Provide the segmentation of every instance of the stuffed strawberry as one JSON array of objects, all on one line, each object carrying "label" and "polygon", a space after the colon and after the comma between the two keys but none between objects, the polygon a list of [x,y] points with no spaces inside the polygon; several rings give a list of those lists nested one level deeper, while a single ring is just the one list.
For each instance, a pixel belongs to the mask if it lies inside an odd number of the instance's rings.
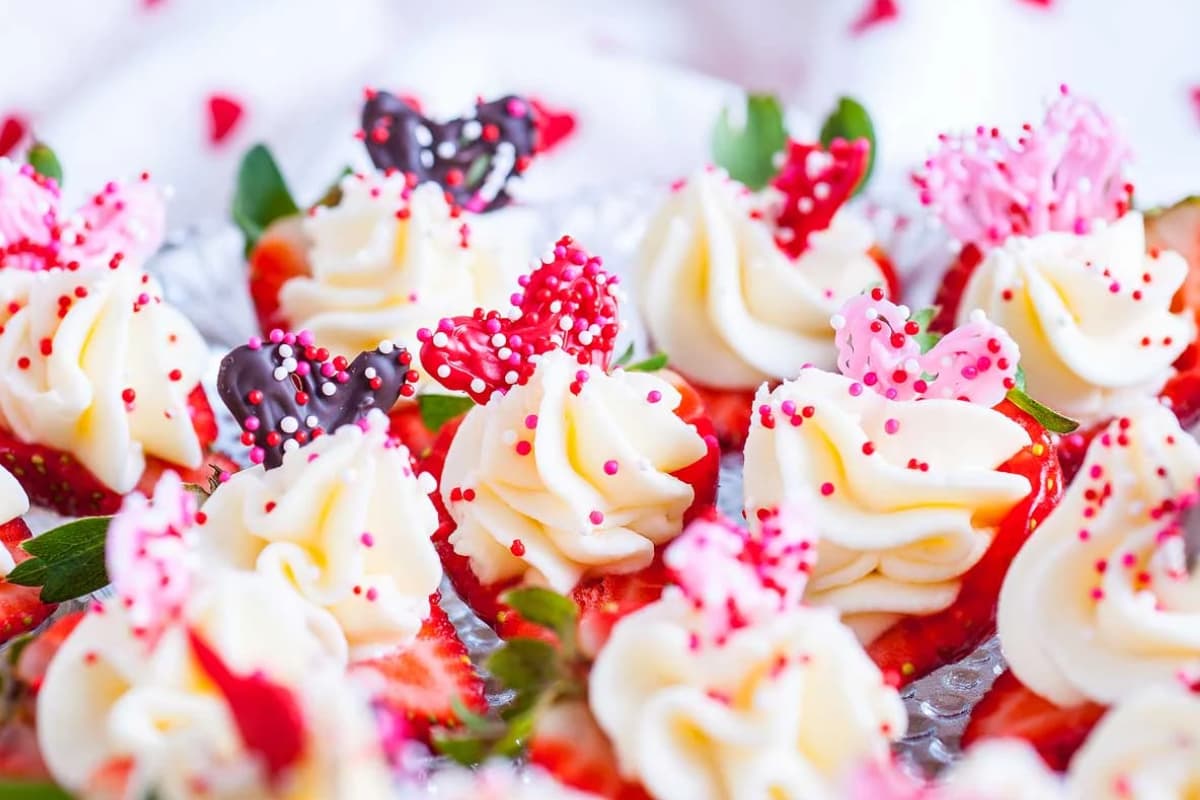
[{"label": "stuffed strawberry", "polygon": [[1006,569],[1022,543],[1055,504],[1063,488],[1053,442],[1044,425],[1060,418],[1029,399],[1015,384],[1019,350],[1006,332],[984,319],[976,319],[937,341],[877,289],[849,301],[834,320],[840,375],[812,368],[755,399],[755,419],[746,448],[745,485],[747,515],[760,515],[791,503],[810,510],[821,551],[808,590],[809,602],[837,607],[880,667],[905,683],[970,652],[994,631],[996,598]]},{"label": "stuffed strawberry", "polygon": [[435,500],[441,507],[443,523],[435,537],[452,583],[486,621],[516,624],[503,610],[499,595],[512,586],[541,582],[584,603],[585,626],[596,616],[616,614],[656,596],[663,584],[658,549],[674,538],[697,510],[711,505],[715,498],[718,452],[701,404],[679,378],[612,365],[613,345],[620,328],[616,277],[564,236],[540,266],[521,280],[511,313],[477,310],[471,315],[442,319],[436,328],[419,332],[423,368],[446,388],[467,393],[479,404],[443,432],[423,467],[440,480]]},{"label": "stuffed strawberry", "polygon": [[35,588],[8,583],[4,578],[19,564],[31,557],[19,545],[31,537],[31,531],[21,517],[29,510],[29,501],[16,479],[7,471],[0,467],[0,552],[0,645],[40,625],[55,609],[56,605],[44,603],[39,599],[39,591]]},{"label": "stuffed strawberry", "polygon": [[670,364],[698,388],[725,449],[739,449],[750,425],[752,394],[761,383],[793,378],[805,365],[833,366],[834,350],[827,321],[845,299],[872,286],[883,286],[890,296],[899,296],[895,270],[876,243],[871,225],[846,207],[868,170],[870,144],[867,139],[834,139],[828,146],[791,140],[782,154],[782,165],[764,192],[756,193],[723,173],[710,168],[676,184],[642,242],[635,273],[638,305],[652,343],[670,356]]}]

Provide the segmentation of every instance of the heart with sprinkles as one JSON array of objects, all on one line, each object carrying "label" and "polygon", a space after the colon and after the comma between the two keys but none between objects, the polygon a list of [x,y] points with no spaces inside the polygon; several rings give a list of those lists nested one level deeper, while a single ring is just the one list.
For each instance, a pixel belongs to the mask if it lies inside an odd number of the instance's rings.
[{"label": "heart with sprinkles", "polygon": [[525,172],[537,150],[538,129],[535,111],[530,102],[514,94],[489,101],[478,100],[471,115],[438,122],[424,115],[411,100],[383,91],[368,90],[361,116],[362,137],[369,155],[379,170],[396,170],[415,177],[418,183],[432,181],[442,186],[456,204],[476,214],[499,208],[511,202],[509,191],[510,181]]},{"label": "heart with sprinkles", "polygon": [[819,143],[790,141],[785,154],[785,162],[771,184],[784,195],[775,217],[776,243],[790,258],[796,259],[807,250],[810,234],[828,228],[837,212],[854,193],[867,171],[870,161],[870,143],[865,139],[850,141],[838,138],[832,141],[827,149]]},{"label": "heart with sprinkles", "polygon": [[277,329],[270,332],[267,342],[256,337],[227,354],[219,365],[217,391],[243,430],[242,442],[250,448],[250,460],[269,469],[281,465],[284,452],[300,446],[325,433],[359,421],[372,409],[390,410],[399,397],[412,397],[419,374],[411,366],[412,354],[386,340],[375,350],[361,353],[352,361],[330,354],[327,349],[316,345],[311,332],[286,333]]},{"label": "heart with sprinkles", "polygon": [[608,369],[619,328],[618,278],[604,271],[600,258],[589,255],[564,235],[536,269],[519,279],[521,290],[510,297],[514,308],[509,314],[478,308],[470,315],[441,319],[435,329],[418,330],[421,363],[425,370],[447,389],[466,392],[477,402],[486,403],[494,393],[525,383],[532,374],[539,356],[557,348],[576,356],[581,365],[592,364]]}]

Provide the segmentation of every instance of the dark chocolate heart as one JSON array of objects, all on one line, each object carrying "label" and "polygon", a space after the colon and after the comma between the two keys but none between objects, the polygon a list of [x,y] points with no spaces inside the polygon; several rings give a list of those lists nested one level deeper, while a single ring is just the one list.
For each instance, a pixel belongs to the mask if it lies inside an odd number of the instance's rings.
[{"label": "dark chocolate heart", "polygon": [[244,431],[242,442],[251,447],[250,460],[270,468],[281,465],[284,451],[345,425],[355,423],[373,409],[390,410],[400,396],[412,397],[418,374],[411,366],[412,356],[406,349],[384,342],[374,351],[362,352],[351,362],[316,345],[309,332],[285,333],[275,329],[266,342],[255,339],[227,354],[221,362],[217,383],[218,393]]},{"label": "dark chocolate heart", "polygon": [[512,94],[495,100],[477,102],[473,116],[437,122],[423,115],[410,101],[383,91],[370,93],[362,111],[363,138],[369,155],[377,168],[386,171],[392,169],[415,176],[417,183],[436,182],[463,208],[478,213],[505,206],[511,199],[508,189],[509,180],[525,170],[537,148],[537,128],[533,106],[523,98]]}]

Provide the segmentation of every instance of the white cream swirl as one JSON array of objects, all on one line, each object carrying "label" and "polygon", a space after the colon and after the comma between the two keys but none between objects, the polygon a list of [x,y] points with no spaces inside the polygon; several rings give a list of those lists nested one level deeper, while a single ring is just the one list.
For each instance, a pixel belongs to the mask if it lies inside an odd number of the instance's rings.
[{"label": "white cream swirl", "polygon": [[[769,392],[762,387],[754,401],[755,414],[746,445],[744,478],[747,515],[792,504],[807,509],[819,541],[819,555],[805,595],[811,603],[835,606],[864,641],[869,641],[902,615],[935,613],[948,607],[957,598],[961,576],[984,555],[1001,520],[1031,489],[1026,478],[996,469],[1031,441],[1023,427],[991,408],[956,400],[892,401],[845,377],[813,368]],[[761,406],[771,406],[771,428],[764,425]]]},{"label": "white cream swirl", "polygon": [[1200,473],[1200,445],[1180,428],[1172,412],[1150,398],[1118,406],[1118,417],[1091,445],[1081,470],[1058,505],[1025,544],[1010,566],[999,598],[998,627],[1004,653],[1014,674],[1032,691],[1064,707],[1089,700],[1108,705],[1149,683],[1169,682],[1182,667],[1200,667],[1200,571],[1185,569],[1184,543],[1178,534],[1159,541],[1169,519],[1155,509],[1184,492],[1195,491]]},{"label": "white cream swirl", "polygon": [[[29,509],[29,500],[24,490],[10,472],[0,466],[0,527],[24,515]],[[0,545],[0,578],[5,576],[15,567],[15,562],[9,548]]]},{"label": "white cream swirl", "polygon": [[[473,572],[485,583],[520,577],[532,571],[558,592],[568,592],[584,577],[592,573],[637,571],[651,562],[655,548],[680,534],[683,515],[695,498],[692,486],[670,474],[698,461],[706,452],[706,444],[695,428],[672,413],[682,400],[679,392],[654,374],[581,368],[571,355],[556,351],[543,356],[529,382],[470,410],[446,453],[440,493],[458,527],[449,538],[456,552],[469,558]],[[577,395],[570,390],[581,371],[586,379]]]},{"label": "white cream swirl", "polygon": [[373,349],[380,341],[415,342],[418,328],[435,325],[441,317],[469,313],[475,308],[507,307],[508,294],[516,287],[516,279],[529,261],[523,238],[485,225],[481,230],[475,218],[465,212],[454,218],[439,186],[429,183],[409,191],[403,174],[373,174],[348,176],[340,183],[343,195],[338,206],[322,207],[304,221],[304,232],[312,243],[309,258],[312,274],[285,282],[279,296],[281,312],[294,329],[305,328],[333,352],[351,358],[362,351]]},{"label": "white cream swirl", "polygon": [[794,262],[776,245],[770,225],[750,215],[762,202],[720,171],[700,171],[674,192],[652,223],[642,245],[635,274],[635,292],[646,327],[656,346],[670,355],[674,367],[699,383],[721,388],[753,389],[765,380],[792,378],[806,362],[831,369],[836,359],[829,319],[848,298],[884,280],[880,267],[868,253],[875,241],[869,224],[842,209],[826,230],[812,233],[808,250]]},{"label": "white cream swirl", "polygon": [[1060,800],[1066,797],[1063,781],[1049,769],[1034,749],[1024,741],[1013,739],[989,739],[978,742],[940,776],[937,790],[933,796],[938,800]]},{"label": "white cream swirl", "polygon": [[[386,792],[387,777],[382,766],[374,727],[364,700],[353,694],[343,675],[347,648],[335,621],[270,577],[217,569],[206,574],[204,586],[189,599],[181,618],[153,641],[135,635],[120,603],[110,603],[101,613],[90,612],[66,640],[50,664],[37,700],[39,747],[56,782],[73,792],[86,794],[97,775],[132,764],[124,796],[141,797],[152,791],[168,800],[190,798],[315,797],[346,798],[367,796],[354,791]],[[288,769],[277,783],[269,783],[258,757],[245,746],[228,701],[199,664],[189,641],[189,631],[196,633],[237,676],[260,672],[267,680],[292,692],[300,707],[305,745],[301,761]]]},{"label": "white cream swirl", "polygon": [[1058,411],[1090,423],[1108,418],[1114,405],[1123,399],[1156,394],[1172,373],[1172,364],[1195,337],[1195,326],[1190,313],[1171,313],[1172,300],[1188,273],[1185,258],[1171,251],[1147,255],[1142,215],[1132,211],[1109,226],[1099,222],[1090,234],[1048,233],[1032,238],[1014,237],[988,255],[969,280],[958,311],[960,324],[974,309],[984,309],[989,319],[1005,328],[1018,343],[1030,393]]},{"label": "white cream swirl", "polygon": [[438,515],[425,489],[411,470],[408,449],[388,437],[387,418],[377,410],[358,425],[348,425],[285,454],[282,465],[269,471],[260,466],[239,472],[218,487],[202,508],[207,519],[196,538],[201,553],[223,564],[279,576],[311,602],[330,611],[342,627],[356,659],[375,657],[412,641],[429,611],[429,595],[437,590],[442,576],[441,564],[430,538],[438,526]]},{"label": "white cream swirl", "polygon": [[1120,703],[1103,718],[1071,762],[1068,774],[1069,796],[1074,800],[1169,800],[1195,797],[1200,787],[1200,695],[1177,687],[1158,686],[1144,688]]},{"label": "white cream swirl", "polygon": [[[20,438],[70,453],[105,485],[119,494],[132,490],[145,469],[145,456],[152,455],[186,468],[198,468],[203,454],[189,414],[187,397],[197,386],[207,360],[207,348],[192,323],[162,300],[158,285],[145,274],[126,266],[115,270],[102,266],[76,270],[54,269],[46,271],[0,270],[0,369],[6,377],[0,383],[0,425]],[[133,402],[126,402],[125,391],[132,390]]]},{"label": "white cream swirl", "polygon": [[640,782],[658,800],[729,800],[771,797],[786,800],[839,797],[837,788],[846,771],[862,761],[887,755],[889,741],[903,735],[907,719],[902,701],[831,609],[800,607],[734,632],[723,645],[694,649],[693,635],[704,630],[704,621],[680,592],[669,590],[662,599],[621,620],[595,662],[589,681],[589,703],[599,724],[613,743],[623,777]]}]

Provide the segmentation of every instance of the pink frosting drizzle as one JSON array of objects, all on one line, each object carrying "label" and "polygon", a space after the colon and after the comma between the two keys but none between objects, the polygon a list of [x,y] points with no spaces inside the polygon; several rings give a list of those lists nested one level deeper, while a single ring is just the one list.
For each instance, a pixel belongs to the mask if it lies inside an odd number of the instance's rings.
[{"label": "pink frosting drizzle", "polygon": [[837,364],[843,374],[893,400],[911,400],[925,398],[959,399],[990,406],[997,405],[1014,385],[1019,356],[1018,346],[1004,329],[987,320],[981,311],[974,312],[969,322],[953,330],[923,355],[916,336],[920,331],[917,323],[909,319],[909,310],[886,299],[877,287],[869,293],[851,298],[831,321],[838,351]]},{"label": "pink frosting drizzle", "polygon": [[38,175],[29,165],[18,165],[8,159],[0,159],[0,268],[38,270],[77,265],[107,264],[114,266],[126,259],[139,264],[161,247],[165,232],[165,205],[162,191],[150,182],[148,174],[128,184],[110,182],[72,214],[63,208],[61,192],[56,182]]},{"label": "pink frosting drizzle", "polygon": [[1133,187],[1124,177],[1132,157],[1130,147],[1113,122],[1093,102],[1071,95],[1063,85],[1059,96],[1048,108],[1041,127],[1026,124],[1014,143],[1001,136],[999,129],[978,127],[973,135],[939,136],[940,148],[924,163],[924,170],[913,175],[922,203],[937,214],[948,231],[960,240],[988,248],[1013,235],[1031,236],[1050,231],[1086,233],[1093,221],[1119,219],[1129,208]]},{"label": "pink frosting drizzle", "polygon": [[196,523],[197,505],[194,496],[186,489],[176,472],[165,472],[155,487],[152,501],[139,493],[129,494],[109,525],[106,544],[106,563],[108,574],[119,599],[126,606],[131,623],[135,628],[150,632],[158,630],[176,617],[186,601],[191,583],[187,544],[183,535]]},{"label": "pink frosting drizzle", "polygon": [[680,590],[702,613],[708,640],[720,645],[735,630],[801,604],[809,573],[816,558],[815,538],[807,534],[801,515],[793,508],[763,514],[755,533],[736,525],[715,511],[694,521],[665,550],[664,561]]}]

